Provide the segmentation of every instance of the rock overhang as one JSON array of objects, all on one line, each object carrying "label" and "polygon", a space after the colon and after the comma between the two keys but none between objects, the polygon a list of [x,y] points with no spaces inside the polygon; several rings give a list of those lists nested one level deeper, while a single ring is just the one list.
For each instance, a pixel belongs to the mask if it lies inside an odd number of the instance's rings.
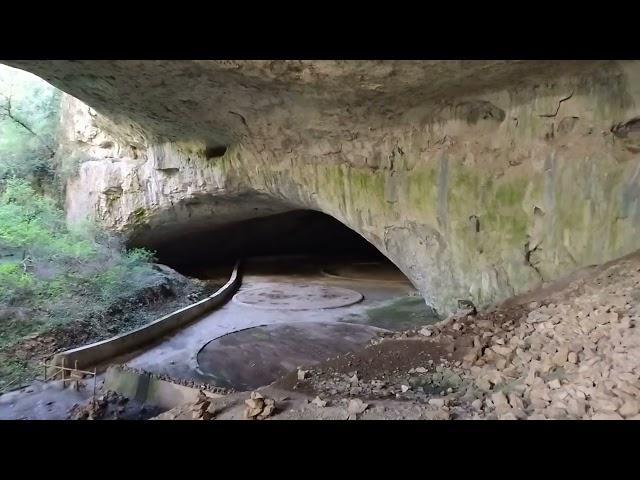
[{"label": "rock overhang", "polygon": [[625,125],[639,114],[638,62],[592,61],[388,61],[77,61],[17,61],[10,64],[30,70],[95,108],[100,113],[90,120],[135,150],[127,158],[100,160],[83,165],[79,176],[71,181],[67,199],[72,217],[92,216],[107,226],[136,235],[163,235],[258,216],[252,208],[276,211],[311,209],[328,213],[365,237],[399,267],[431,303],[444,311],[455,307],[457,299],[469,298],[482,307],[579,267],[611,259],[638,248],[635,222],[638,157],[633,153],[636,140],[616,135],[615,125]]},{"label": "rock overhang", "polygon": [[349,128],[378,127],[404,121],[406,113],[418,107],[431,112],[444,102],[505,88],[550,80],[563,75],[594,71],[612,63],[605,61],[542,61],[490,60],[478,61],[328,60],[297,61],[287,60],[265,61],[163,60],[78,60],[12,61],[6,63],[35,73],[62,90],[83,101],[125,128],[137,127],[151,138],[172,141],[200,141],[215,149],[244,139],[265,140],[274,127],[281,135],[297,132],[340,135]]}]

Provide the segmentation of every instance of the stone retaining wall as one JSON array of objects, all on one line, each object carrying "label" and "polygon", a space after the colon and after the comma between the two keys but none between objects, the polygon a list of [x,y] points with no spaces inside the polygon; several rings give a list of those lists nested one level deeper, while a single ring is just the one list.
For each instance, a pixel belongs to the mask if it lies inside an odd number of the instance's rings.
[{"label": "stone retaining wall", "polygon": [[200,301],[164,316],[155,321],[136,329],[99,342],[58,353],[53,358],[53,364],[62,366],[63,358],[65,366],[75,366],[77,361],[77,368],[84,369],[104,362],[135,350],[173,331],[183,327],[219,306],[223,305],[235,292],[241,283],[240,266],[241,262],[237,262],[228,282],[212,295]]}]

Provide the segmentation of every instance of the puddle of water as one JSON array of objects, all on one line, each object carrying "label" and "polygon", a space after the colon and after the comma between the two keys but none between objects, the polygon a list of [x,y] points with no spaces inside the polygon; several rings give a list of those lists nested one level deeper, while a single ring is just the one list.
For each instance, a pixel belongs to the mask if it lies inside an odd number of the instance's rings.
[{"label": "puddle of water", "polygon": [[369,325],[390,330],[400,331],[437,323],[440,319],[434,310],[427,306],[421,297],[413,296],[405,296],[384,303],[378,307],[370,308],[361,314],[351,314],[343,317],[338,321],[353,323],[365,323]]}]

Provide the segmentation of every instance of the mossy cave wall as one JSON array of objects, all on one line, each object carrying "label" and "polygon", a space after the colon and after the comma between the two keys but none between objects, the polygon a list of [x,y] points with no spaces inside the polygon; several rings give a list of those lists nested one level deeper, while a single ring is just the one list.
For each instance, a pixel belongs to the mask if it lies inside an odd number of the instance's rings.
[{"label": "mossy cave wall", "polygon": [[[366,106],[352,114],[313,109],[303,98],[289,106],[292,117],[307,109],[297,127],[281,116],[245,119],[248,132],[227,143],[222,157],[212,156],[208,141],[190,138],[166,140],[152,134],[137,142],[134,156],[121,124],[112,126],[107,119],[86,113],[86,123],[112,135],[109,153],[92,153],[94,160],[83,163],[66,190],[69,219],[74,220],[91,216],[110,228],[125,232],[135,242],[152,246],[154,237],[179,239],[190,231],[212,230],[225,223],[297,209],[315,209],[333,216],[366,238],[398,266],[436,309],[445,314],[455,308],[457,299],[470,299],[480,306],[489,305],[585,266],[605,262],[640,248],[640,128],[635,128],[634,119],[640,116],[640,70],[636,62],[612,62],[603,67],[561,72],[549,79],[539,76],[528,82],[511,81],[496,88],[481,88],[469,95],[456,94],[413,105],[391,99],[389,117],[377,111],[367,119]],[[328,127],[330,116],[337,127]]]}]

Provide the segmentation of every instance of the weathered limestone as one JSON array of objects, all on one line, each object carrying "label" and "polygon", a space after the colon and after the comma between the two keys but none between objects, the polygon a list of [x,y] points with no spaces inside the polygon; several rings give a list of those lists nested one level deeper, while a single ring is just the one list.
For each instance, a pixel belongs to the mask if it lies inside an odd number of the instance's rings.
[{"label": "weathered limestone", "polygon": [[430,303],[444,313],[453,310],[457,299],[467,298],[482,307],[583,266],[610,260],[639,248],[640,148],[640,68],[638,62],[379,62],[225,62],[203,61],[163,62],[22,61],[9,63],[32,71],[100,111],[76,115],[82,107],[76,100],[66,100],[76,112],[71,137],[81,138],[92,161],[85,162],[68,187],[68,212],[71,220],[90,216],[150,247],[158,236],[178,238],[189,231],[208,230],[229,222],[301,208],[325,211],[361,234],[385,254],[411,279]]}]

